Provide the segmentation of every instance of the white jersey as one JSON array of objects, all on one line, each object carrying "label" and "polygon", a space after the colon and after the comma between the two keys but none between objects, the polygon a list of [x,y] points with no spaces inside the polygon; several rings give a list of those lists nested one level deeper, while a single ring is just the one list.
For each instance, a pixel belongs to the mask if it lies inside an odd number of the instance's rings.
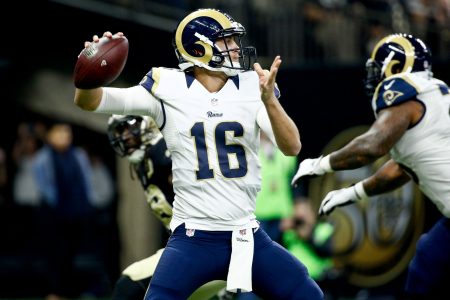
[{"label": "white jersey", "polygon": [[[172,158],[173,183],[175,194],[175,200],[173,206],[172,229],[184,222],[187,228],[209,230],[232,230],[253,224],[257,227],[254,213],[257,193],[260,189],[260,166],[258,155],[261,122],[257,122],[262,111],[268,121],[267,113],[261,99],[258,75],[253,71],[245,72],[230,78],[220,91],[211,93],[190,74],[177,69],[153,68],[141,82],[141,87],[135,87],[130,89],[140,89],[140,96],[146,97],[145,108],[129,102],[121,113],[134,113],[147,114],[154,118],[160,127]],[[109,94],[116,92],[111,88],[105,90]],[[146,91],[146,96],[141,94],[143,86]],[[100,106],[96,112],[105,112]],[[119,97],[128,97],[125,93]]]},{"label": "white jersey", "polygon": [[382,109],[407,101],[413,100],[418,101],[425,107],[424,117],[414,126],[408,129],[398,142],[392,148],[390,153],[393,159],[402,166],[418,184],[423,193],[435,203],[438,208],[446,217],[450,217],[450,98],[449,88],[445,83],[429,76],[425,72],[394,75],[386,79],[379,85],[373,99],[373,108],[376,115]]}]

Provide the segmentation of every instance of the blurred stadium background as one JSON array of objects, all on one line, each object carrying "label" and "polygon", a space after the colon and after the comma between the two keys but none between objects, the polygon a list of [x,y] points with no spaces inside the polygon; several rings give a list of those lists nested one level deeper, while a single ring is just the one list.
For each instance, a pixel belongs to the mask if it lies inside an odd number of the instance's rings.
[{"label": "blurred stadium background", "polygon": [[[97,233],[105,250],[102,259],[108,276],[105,285],[110,288],[123,267],[136,260],[146,257],[162,246],[167,235],[145,206],[139,184],[130,180],[127,163],[117,158],[110,147],[105,133],[108,116],[94,115],[82,111],[72,104],[74,88],[71,79],[74,63],[85,41],[108,30],[113,32],[122,31],[129,38],[130,48],[128,61],[122,74],[113,86],[136,85],[152,66],[177,67],[177,62],[171,44],[172,34],[178,21],[191,10],[203,7],[219,8],[229,13],[247,28],[247,43],[256,46],[260,63],[268,68],[275,55],[280,53],[283,63],[277,80],[282,92],[282,104],[300,128],[304,147],[298,159],[319,155],[325,148],[339,145],[344,139],[342,133],[359,126],[368,126],[373,120],[373,114],[363,90],[364,64],[375,42],[388,33],[399,32],[411,33],[423,39],[432,50],[435,76],[450,83],[450,0],[402,0],[198,0],[53,0],[8,3],[5,12],[13,21],[2,18],[3,40],[0,52],[0,78],[2,86],[1,132],[0,147],[5,151],[7,176],[1,188],[0,211],[0,299],[33,298],[43,297],[41,277],[47,270],[34,254],[33,249],[35,227],[32,208],[17,204],[12,189],[16,166],[11,157],[19,124],[63,120],[74,125],[75,143],[88,149],[92,155],[101,157],[117,184],[111,204],[99,213]],[[336,250],[336,265],[347,269],[339,291],[333,291],[335,299],[393,299],[402,286],[406,261],[397,266],[394,261],[403,260],[391,253],[397,246],[408,260],[408,249],[436,217],[436,210],[414,192],[407,193],[412,213],[408,215],[402,238],[379,244],[382,249],[358,248],[358,244]],[[317,205],[326,186],[311,182],[310,196]],[[397,215],[381,214],[384,221],[383,230],[395,231]],[[339,232],[339,239],[354,235],[354,225],[349,225]],[[363,229],[362,235],[366,236],[370,230]],[[88,264],[80,258],[79,265]],[[346,212],[354,216],[361,212]],[[368,226],[363,216],[362,226]],[[328,143],[334,139],[334,146]]]}]

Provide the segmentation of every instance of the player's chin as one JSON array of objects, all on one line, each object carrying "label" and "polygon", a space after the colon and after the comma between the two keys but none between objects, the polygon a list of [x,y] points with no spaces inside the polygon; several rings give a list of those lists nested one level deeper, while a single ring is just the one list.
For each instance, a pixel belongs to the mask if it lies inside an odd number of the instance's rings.
[{"label": "player's chin", "polygon": [[232,66],[235,68],[236,68],[240,69],[241,67],[239,60],[238,58],[237,60],[233,60],[232,62]]}]

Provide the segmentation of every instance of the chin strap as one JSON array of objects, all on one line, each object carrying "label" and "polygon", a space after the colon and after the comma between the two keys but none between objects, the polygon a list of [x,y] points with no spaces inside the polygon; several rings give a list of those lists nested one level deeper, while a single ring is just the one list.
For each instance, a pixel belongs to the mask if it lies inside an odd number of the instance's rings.
[{"label": "chin strap", "polygon": [[231,77],[237,75],[243,71],[239,62],[233,62],[233,64],[231,64],[230,59],[226,56],[222,67],[215,68],[211,67],[204,63],[200,62],[195,62],[197,63],[190,62],[184,59],[178,64],[179,68],[184,71],[189,69],[193,67],[194,65],[215,72],[222,72]]}]

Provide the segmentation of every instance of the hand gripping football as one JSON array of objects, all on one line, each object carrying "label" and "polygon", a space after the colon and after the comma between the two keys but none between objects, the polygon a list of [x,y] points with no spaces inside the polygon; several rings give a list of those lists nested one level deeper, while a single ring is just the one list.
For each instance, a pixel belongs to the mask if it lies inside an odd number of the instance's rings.
[{"label": "hand gripping football", "polygon": [[123,69],[127,60],[129,47],[127,38],[123,36],[113,36],[112,38],[104,37],[100,38],[98,42],[92,42],[90,46],[84,49],[80,54],[76,63],[73,76],[75,87],[82,89],[90,89],[108,85],[114,81],[119,76]]}]

